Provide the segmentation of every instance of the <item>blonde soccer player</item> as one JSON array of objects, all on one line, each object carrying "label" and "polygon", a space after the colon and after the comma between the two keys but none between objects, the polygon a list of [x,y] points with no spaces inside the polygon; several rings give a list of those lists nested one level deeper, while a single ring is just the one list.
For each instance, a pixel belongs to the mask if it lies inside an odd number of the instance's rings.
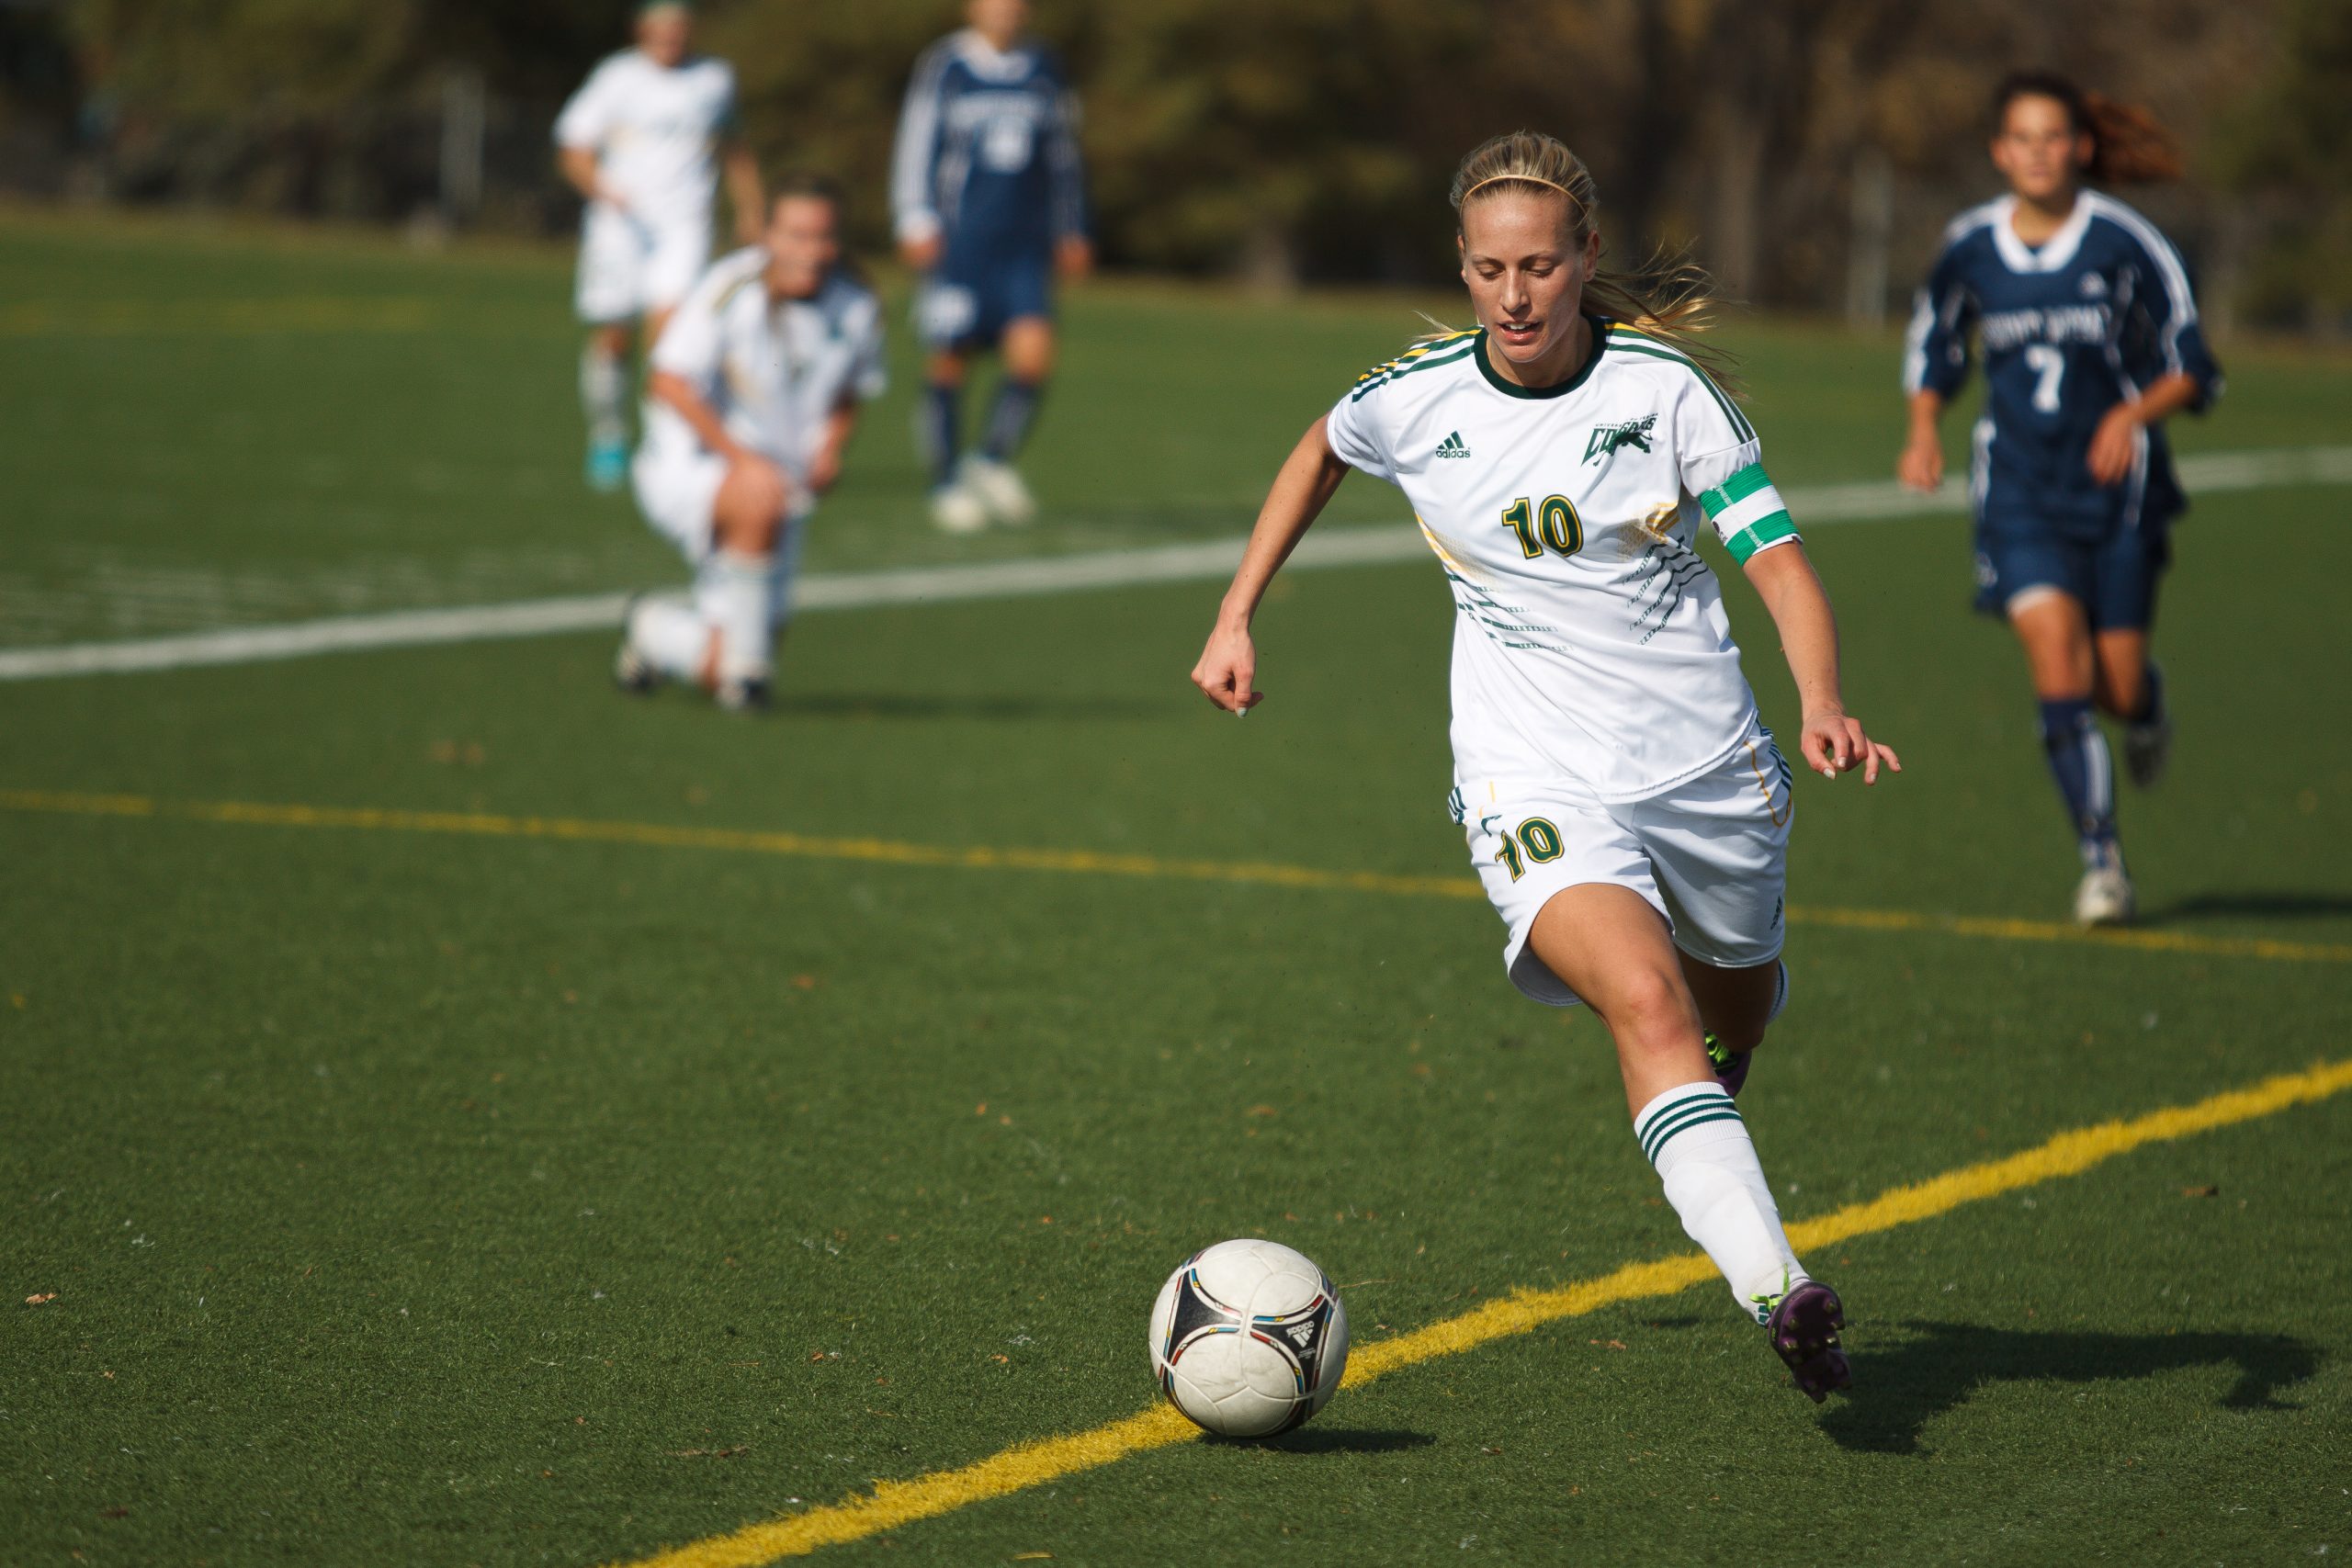
[{"label": "blonde soccer player", "polygon": [[693,288],[651,351],[643,441],[631,468],[638,501],[649,523],[679,548],[696,573],[691,599],[645,598],[632,604],[614,677],[626,691],[650,692],[665,678],[706,688],[727,708],[755,709],[767,705],[775,637],[789,614],[791,581],[815,502],[836,480],[862,405],[885,390],[884,333],[876,297],[842,267],[840,198],[829,181],[797,175],[781,182],[761,243],[719,260]]},{"label": "blonde soccer player", "polygon": [[1807,1394],[1817,1401],[1849,1382],[1840,1298],[1794,1257],[1734,1096],[1788,988],[1781,956],[1792,772],[1758,716],[1713,571],[1693,546],[1709,526],[1773,615],[1803,702],[1800,756],[1826,778],[1901,766],[1841,705],[1837,632],[1829,603],[1764,467],[1756,431],[1706,367],[1704,298],[1695,276],[1667,296],[1600,268],[1595,185],[1582,163],[1555,138],[1521,130],[1487,142],[1464,160],[1452,186],[1461,265],[1478,327],[1426,341],[1364,375],[1303,437],[1275,479],[1192,679],[1216,706],[1241,716],[1261,701],[1250,625],[1272,578],[1352,467],[1403,488],[1451,584],[1457,610],[1453,660],[1453,814],[1507,932],[1506,972],[1535,1001],[1593,1007],[1613,1036],[1636,1137],[1674,1208]]},{"label": "blonde soccer player", "polygon": [[554,128],[560,168],[585,202],[575,298],[577,313],[590,330],[581,363],[580,389],[588,427],[587,481],[600,491],[621,488],[628,467],[627,407],[631,325],[641,321],[647,344],[708,265],[718,175],[723,166],[741,243],[757,243],[763,208],[757,164],[735,130],[736,85],[731,65],[692,50],[694,17],[684,0],[650,0],[636,12],[634,45],[605,59],[563,107]]}]

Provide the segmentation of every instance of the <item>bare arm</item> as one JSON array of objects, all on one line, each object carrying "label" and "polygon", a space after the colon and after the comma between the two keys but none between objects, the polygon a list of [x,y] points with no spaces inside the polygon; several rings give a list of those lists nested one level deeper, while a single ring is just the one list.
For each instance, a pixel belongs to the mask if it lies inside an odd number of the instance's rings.
[{"label": "bare arm", "polygon": [[760,243],[764,223],[763,189],[757,161],[747,143],[738,138],[727,141],[721,152],[724,178],[734,214],[736,230],[741,243],[749,245]]},{"label": "bare arm", "polygon": [[1318,419],[1301,439],[1275,478],[1247,545],[1240,566],[1222,603],[1214,627],[1191,678],[1215,705],[1240,716],[1264,698],[1253,686],[1256,658],[1250,629],[1254,615],[1275,573],[1329,501],[1349,469],[1329,445],[1324,420]]},{"label": "bare arm", "polygon": [[668,405],[684,418],[706,447],[727,461],[730,481],[738,472],[749,472],[751,482],[763,490],[763,502],[777,515],[788,512],[793,484],[781,468],[763,456],[745,448],[729,434],[721,418],[686,379],[671,371],[652,370],[648,382],[648,394]]},{"label": "bare arm", "polygon": [[1903,769],[1893,749],[1869,739],[1860,721],[1846,715],[1840,686],[1838,629],[1829,599],[1802,545],[1792,540],[1752,555],[1744,570],[1775,622],[1800,696],[1803,717],[1800,749],[1808,767],[1833,780],[1841,773],[1860,765],[1867,784],[1875,784],[1882,761],[1894,773]]},{"label": "bare arm", "polygon": [[1939,392],[1927,388],[1911,394],[1908,401],[1909,429],[1905,446],[1898,459],[1897,477],[1904,486],[1925,491],[1933,491],[1942,483],[1944,462],[1939,423],[1946,401]]},{"label": "bare arm", "polygon": [[558,149],[558,165],[562,175],[578,192],[584,201],[602,200],[612,206],[625,205],[603,192],[599,185],[597,154],[590,148],[566,146]]},{"label": "bare arm", "polygon": [[861,405],[854,397],[842,399],[828,414],[822,444],[809,464],[808,481],[813,491],[820,495],[829,491],[839,479],[846,447],[855,430]]}]

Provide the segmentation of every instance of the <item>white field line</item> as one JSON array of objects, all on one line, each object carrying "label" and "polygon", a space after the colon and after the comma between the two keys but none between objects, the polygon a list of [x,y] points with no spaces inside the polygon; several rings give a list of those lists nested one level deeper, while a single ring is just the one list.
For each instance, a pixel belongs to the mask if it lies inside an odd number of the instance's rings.
[{"label": "white field line", "polygon": [[[0,650],[0,682],[298,659],[325,653],[447,644],[617,628],[628,595],[601,593],[482,605],[353,615],[152,638]],[[809,575],[797,585],[797,609],[808,613],[1036,595],[1225,578],[1235,569],[1244,541],[1229,538],[1158,547],[973,565]],[[2352,484],[2352,446],[2209,454],[2179,460],[2183,486],[2194,495],[2296,485]],[[1951,515],[1966,510],[1965,488],[1954,480],[1929,496],[1884,481],[1792,489],[1783,496],[1802,526]],[[1419,558],[1428,548],[1417,528],[1371,525],[1337,528],[1306,537],[1287,570],[1307,570],[1379,564]]]}]

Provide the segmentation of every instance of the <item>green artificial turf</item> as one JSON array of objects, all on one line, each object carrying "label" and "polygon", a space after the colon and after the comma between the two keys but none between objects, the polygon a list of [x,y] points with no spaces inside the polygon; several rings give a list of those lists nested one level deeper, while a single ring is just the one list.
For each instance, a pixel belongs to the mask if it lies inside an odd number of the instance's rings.
[{"label": "green artificial turf", "polygon": [[[1145,1316],[1165,1271],[1209,1240],[1269,1234],[1315,1256],[1344,1288],[1360,1342],[1687,1246],[1632,1140],[1602,1032],[1521,1000],[1500,974],[1501,927],[1477,901],[580,841],[0,811],[0,1535],[8,1562],[331,1564],[605,1562],[1123,1416],[1150,1403]],[[1858,1391],[1816,1411],[1713,1287],[1607,1310],[1353,1390],[1281,1445],[1183,1444],[833,1551],[840,1561],[1157,1564],[1250,1553],[1287,1562],[2300,1562],[2352,1551],[2348,1096],[2170,1144],[1810,1259],[1849,1300]],[[1263,711],[1221,721],[1186,686],[1214,585],[808,617],[786,645],[776,715],[741,723],[679,693],[631,703],[608,690],[604,637],[487,644],[0,687],[0,789],[508,814],[1463,875],[1443,739],[1448,599],[1428,564],[1302,576],[1261,616]],[[41,299],[79,331],[8,330],[0,625],[11,643],[658,581],[675,570],[625,510],[578,491],[560,261],[41,223],[0,237],[0,299]],[[1800,925],[1793,1000],[1742,1100],[1788,1214],[1800,1217],[2051,1136],[2341,1056],[2352,965]],[[2160,635],[2184,739],[2164,790],[2123,802],[2126,840],[2156,931],[2352,944],[2352,743],[2328,712],[2352,543],[2340,489],[2213,496],[2182,531]],[[1073,304],[1069,372],[1034,465],[1064,523],[962,547],[929,533],[894,401],[815,541],[824,564],[862,566],[1234,533],[1296,425],[1412,324],[1408,302],[1363,296],[1274,308],[1122,285]],[[1791,874],[1797,905],[2063,919],[2074,865],[2005,634],[1969,616],[1962,523],[1826,526],[1809,541],[1843,615],[1851,702],[1910,769],[1876,791],[1806,778]],[[1786,483],[1877,477],[1893,436],[1888,345],[1777,323],[1749,330],[1758,421]],[[2234,356],[2232,403],[2185,443],[2221,448],[2333,440],[2352,403],[2343,367],[2280,354]],[[177,300],[424,300],[428,329],[228,333]],[[1733,609],[1769,720],[1793,718],[1769,626],[1736,583]],[[1396,518],[1394,495],[1354,479],[1340,521]]]}]

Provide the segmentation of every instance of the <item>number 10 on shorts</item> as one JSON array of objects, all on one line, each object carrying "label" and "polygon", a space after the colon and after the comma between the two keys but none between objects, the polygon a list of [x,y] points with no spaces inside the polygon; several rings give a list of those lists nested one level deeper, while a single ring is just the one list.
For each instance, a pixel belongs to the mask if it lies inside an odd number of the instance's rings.
[{"label": "number 10 on shorts", "polygon": [[1555,826],[1544,818],[1535,818],[1522,822],[1514,833],[1507,833],[1499,837],[1498,857],[1515,883],[1523,876],[1528,863],[1545,863],[1558,859],[1563,852],[1562,840]]}]

